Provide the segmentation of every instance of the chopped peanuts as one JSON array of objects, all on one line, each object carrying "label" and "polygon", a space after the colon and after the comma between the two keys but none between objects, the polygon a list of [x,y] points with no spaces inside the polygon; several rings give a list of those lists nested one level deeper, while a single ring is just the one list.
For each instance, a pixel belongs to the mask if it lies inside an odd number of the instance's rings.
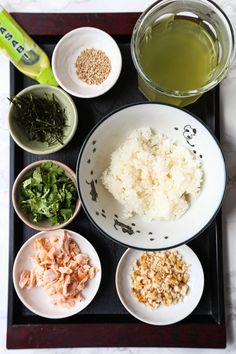
[{"label": "chopped peanuts", "polygon": [[188,274],[189,267],[183,259],[181,254],[177,251],[162,251],[158,252],[144,252],[134,263],[131,278],[132,284],[131,291],[140,303],[142,303],[154,309],[161,305],[169,306],[183,300],[188,291],[189,287],[187,284],[189,279],[189,272]]}]

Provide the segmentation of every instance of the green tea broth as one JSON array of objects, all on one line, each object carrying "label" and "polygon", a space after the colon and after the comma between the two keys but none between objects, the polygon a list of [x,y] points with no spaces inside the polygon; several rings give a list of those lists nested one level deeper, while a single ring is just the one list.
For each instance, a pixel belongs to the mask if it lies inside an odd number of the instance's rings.
[{"label": "green tea broth", "polygon": [[147,77],[153,82],[163,89],[174,91],[186,91],[198,89],[210,81],[218,64],[218,49],[217,40],[206,24],[197,19],[192,17],[174,16],[170,16],[159,21],[154,26],[147,29],[140,43],[139,52],[141,66]]}]

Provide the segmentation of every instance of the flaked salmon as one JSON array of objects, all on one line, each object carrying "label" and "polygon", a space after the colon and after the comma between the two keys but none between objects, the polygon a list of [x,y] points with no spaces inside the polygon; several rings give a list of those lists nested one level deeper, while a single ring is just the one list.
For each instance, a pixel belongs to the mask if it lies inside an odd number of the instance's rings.
[{"label": "flaked salmon", "polygon": [[90,265],[90,260],[88,255],[82,253],[78,245],[65,230],[57,230],[54,235],[47,237],[37,238],[34,245],[35,251],[34,257],[30,257],[33,264],[33,268],[31,271],[25,270],[20,274],[19,285],[20,287],[29,289],[34,286],[41,287],[49,296],[51,303],[65,307],[73,307],[77,301],[82,301],[83,299],[82,291],[88,281],[94,278],[98,269]]}]

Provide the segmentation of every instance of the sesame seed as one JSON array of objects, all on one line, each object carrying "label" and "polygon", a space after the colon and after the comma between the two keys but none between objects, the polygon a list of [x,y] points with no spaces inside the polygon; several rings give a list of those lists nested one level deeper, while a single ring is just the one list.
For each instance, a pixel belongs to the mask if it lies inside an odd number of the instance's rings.
[{"label": "sesame seed", "polygon": [[89,85],[99,85],[106,80],[108,76],[111,71],[111,64],[110,60],[106,54],[101,50],[99,50],[92,48],[86,49],[81,52],[76,61],[75,65],[78,78]]}]

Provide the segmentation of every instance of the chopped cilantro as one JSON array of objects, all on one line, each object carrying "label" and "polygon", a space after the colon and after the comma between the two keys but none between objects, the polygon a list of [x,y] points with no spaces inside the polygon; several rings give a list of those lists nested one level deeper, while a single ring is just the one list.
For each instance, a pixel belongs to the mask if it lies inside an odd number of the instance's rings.
[{"label": "chopped cilantro", "polygon": [[21,193],[22,199],[21,203],[23,208],[27,213],[31,214],[35,223],[47,219],[51,221],[52,225],[60,224],[69,219],[74,212],[77,198],[76,188],[72,180],[66,176],[64,170],[59,166],[49,161],[48,161],[33,169],[30,177],[23,181],[21,185]]}]

